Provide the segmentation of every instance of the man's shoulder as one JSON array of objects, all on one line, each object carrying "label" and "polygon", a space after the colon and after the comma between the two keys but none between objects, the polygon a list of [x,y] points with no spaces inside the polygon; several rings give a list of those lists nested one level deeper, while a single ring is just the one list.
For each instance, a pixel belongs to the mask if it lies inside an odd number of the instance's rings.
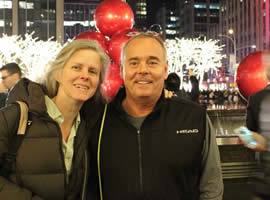
[{"label": "man's shoulder", "polygon": [[265,95],[270,94],[270,89],[265,88],[265,89],[260,90],[250,95],[249,100],[252,99],[250,100],[255,100],[263,98]]},{"label": "man's shoulder", "polygon": [[199,104],[188,99],[184,98],[182,98],[174,97],[170,99],[166,99],[167,103],[167,105],[174,108],[177,113],[180,110],[189,110],[201,112],[205,112],[205,109]]}]

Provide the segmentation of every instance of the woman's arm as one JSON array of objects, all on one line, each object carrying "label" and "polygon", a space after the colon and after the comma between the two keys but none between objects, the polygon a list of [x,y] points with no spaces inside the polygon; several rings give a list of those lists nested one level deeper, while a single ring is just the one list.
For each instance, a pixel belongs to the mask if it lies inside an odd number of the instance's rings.
[{"label": "woman's arm", "polygon": [[[19,113],[17,105],[12,105],[0,110],[0,125],[1,123],[0,130],[0,156],[8,152],[9,150],[9,139],[11,139],[14,131],[17,130],[19,119]],[[41,200],[41,198],[35,195],[30,191],[12,182],[8,179],[0,175],[0,199],[10,200],[14,200],[14,199],[18,200],[22,199],[29,200]]]}]

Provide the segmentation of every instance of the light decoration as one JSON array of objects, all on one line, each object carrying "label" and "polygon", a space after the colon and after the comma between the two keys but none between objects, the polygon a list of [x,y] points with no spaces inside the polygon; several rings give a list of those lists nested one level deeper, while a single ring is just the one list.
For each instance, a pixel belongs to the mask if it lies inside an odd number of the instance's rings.
[{"label": "light decoration", "polygon": [[184,69],[192,70],[195,75],[200,81],[200,86],[202,85],[203,77],[205,72],[213,72],[217,73],[218,69],[222,66],[221,60],[226,57],[222,52],[224,45],[218,45],[219,40],[201,40],[197,38],[193,39],[178,38],[171,40],[165,40],[165,44],[167,51],[168,62],[169,68],[169,72],[175,72],[179,75],[181,79],[181,83],[183,83]]},{"label": "light decoration", "polygon": [[1,66],[7,63],[16,62],[20,67],[25,77],[29,78],[31,80],[36,81],[43,75],[51,61],[53,61],[57,54],[63,46],[61,44],[55,41],[50,41],[53,39],[51,38],[47,41],[42,41],[37,38],[33,38],[34,32],[30,34],[25,34],[24,37],[15,35],[11,36],[8,36],[4,34],[2,38],[0,38],[0,64]]}]

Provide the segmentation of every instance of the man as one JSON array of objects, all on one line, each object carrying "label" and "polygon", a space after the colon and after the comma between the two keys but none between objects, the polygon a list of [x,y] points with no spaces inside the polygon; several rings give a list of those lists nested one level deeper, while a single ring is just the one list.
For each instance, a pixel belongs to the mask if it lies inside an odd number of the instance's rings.
[{"label": "man", "polygon": [[101,195],[105,200],[151,200],[199,200],[222,200],[223,186],[218,148],[216,144],[215,135],[210,132],[205,110],[198,105],[180,98],[165,99],[163,94],[164,82],[168,74],[168,65],[165,48],[163,42],[159,37],[145,33],[141,33],[131,38],[124,46],[121,57],[121,75],[124,81],[124,86],[113,101],[108,106],[104,124],[98,127],[102,134],[100,140],[93,135],[92,153],[98,150],[98,160]]},{"label": "man", "polygon": [[[9,90],[20,80],[22,75],[20,67],[15,63],[9,63],[0,68],[1,77],[3,86],[8,90]],[[5,106],[5,102],[7,95],[6,93],[0,93],[0,108]]]},{"label": "man", "polygon": [[[270,126],[269,128],[270,120],[270,87],[269,82],[265,88],[251,95],[250,96],[248,102],[246,120],[246,124],[247,128],[254,132],[253,133],[254,137],[258,142],[260,144],[253,148],[255,151],[261,151],[259,158],[262,168],[264,175],[263,177],[257,179],[254,186],[255,190],[255,196],[257,196],[256,200],[270,200],[270,151],[269,146],[270,138]],[[265,73],[268,80],[270,80],[270,53],[264,53],[262,56],[262,60],[265,66]]]}]

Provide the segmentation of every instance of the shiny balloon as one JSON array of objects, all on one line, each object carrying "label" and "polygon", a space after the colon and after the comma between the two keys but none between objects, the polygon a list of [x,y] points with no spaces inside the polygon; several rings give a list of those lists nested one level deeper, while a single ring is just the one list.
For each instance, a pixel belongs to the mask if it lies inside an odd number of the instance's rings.
[{"label": "shiny balloon", "polygon": [[94,19],[96,22],[96,26],[99,31],[105,35],[110,37],[115,33],[120,30],[129,29],[133,27],[134,21],[134,15],[132,10],[127,3],[126,3],[121,0],[104,0],[96,9],[94,15]]},{"label": "shiny balloon", "polygon": [[129,39],[130,38],[135,35],[139,31],[135,29],[124,29],[126,30],[122,30],[115,33],[111,38],[108,45],[108,52],[112,60],[118,65],[120,65],[120,62],[121,52],[124,45]]},{"label": "shiny balloon", "polygon": [[75,40],[80,39],[97,40],[101,46],[104,51],[107,52],[107,47],[108,41],[102,33],[95,31],[89,31],[81,33],[77,36],[76,36]]},{"label": "shiny balloon", "polygon": [[267,85],[268,81],[268,80],[265,74],[265,63],[262,62],[262,58],[263,52],[256,52],[250,54],[242,60],[237,70],[236,82],[238,86],[239,90],[243,97],[247,100],[250,95],[262,89]]},{"label": "shiny balloon", "polygon": [[120,87],[123,85],[123,81],[121,77],[120,76],[120,70],[119,66],[115,65],[116,64],[111,64],[109,70],[108,74],[101,86],[101,90],[104,97],[109,101],[111,101],[116,95]]}]

